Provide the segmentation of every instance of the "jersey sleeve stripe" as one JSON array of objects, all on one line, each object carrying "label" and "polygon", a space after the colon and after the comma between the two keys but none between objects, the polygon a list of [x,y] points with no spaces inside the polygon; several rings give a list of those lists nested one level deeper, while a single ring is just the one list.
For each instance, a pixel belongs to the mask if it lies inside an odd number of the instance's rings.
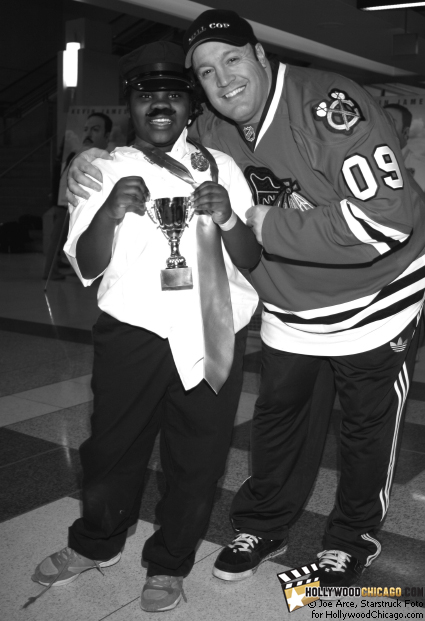
[{"label": "jersey sleeve stripe", "polygon": [[[369,217],[367,217],[364,213],[359,207],[354,204],[350,202],[349,205],[350,208],[354,217],[359,220],[363,220],[367,225],[382,235],[382,239],[386,239],[389,244],[393,241],[403,243],[410,235],[400,231],[386,226],[376,222]],[[378,236],[375,237],[379,240]]]},{"label": "jersey sleeve stripe", "polygon": [[390,246],[386,243],[378,241],[370,236],[357,218],[355,218],[350,208],[350,203],[345,199],[340,203],[343,215],[348,226],[355,237],[362,243],[372,245],[381,256],[390,250]]},{"label": "jersey sleeve stripe", "polygon": [[363,243],[372,245],[380,255],[387,253],[396,246],[408,239],[409,235],[378,223],[374,221],[355,205],[345,199],[340,203],[343,215],[353,235]]}]

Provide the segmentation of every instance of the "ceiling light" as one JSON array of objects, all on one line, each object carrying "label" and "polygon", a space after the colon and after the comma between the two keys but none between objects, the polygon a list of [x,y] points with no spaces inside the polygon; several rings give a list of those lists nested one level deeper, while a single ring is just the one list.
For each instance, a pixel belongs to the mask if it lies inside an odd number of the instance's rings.
[{"label": "ceiling light", "polygon": [[74,42],[70,42],[66,44],[66,49],[63,53],[63,78],[64,86],[68,88],[76,88],[78,81],[78,50],[81,48],[80,43]]},{"label": "ceiling light", "polygon": [[404,2],[400,0],[358,0],[358,9],[369,11],[373,11],[395,9],[400,9],[413,8],[418,7],[425,6],[425,0],[421,1],[406,1]]}]

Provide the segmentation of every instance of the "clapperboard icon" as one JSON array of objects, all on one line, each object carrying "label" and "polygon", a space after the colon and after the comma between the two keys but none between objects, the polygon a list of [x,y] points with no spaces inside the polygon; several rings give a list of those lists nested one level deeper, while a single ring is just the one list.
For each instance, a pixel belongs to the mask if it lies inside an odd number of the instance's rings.
[{"label": "clapperboard icon", "polygon": [[320,583],[318,575],[318,566],[314,563],[303,566],[299,568],[288,570],[277,575],[282,587],[283,593],[290,613],[310,603],[319,599],[319,597],[306,597],[305,592],[306,586],[313,587],[319,587]]}]

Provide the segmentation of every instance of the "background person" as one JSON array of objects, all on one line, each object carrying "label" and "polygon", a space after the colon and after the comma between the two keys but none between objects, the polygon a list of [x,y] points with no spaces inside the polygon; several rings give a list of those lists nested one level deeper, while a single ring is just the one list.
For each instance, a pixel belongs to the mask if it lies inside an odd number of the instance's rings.
[{"label": "background person", "polygon": [[422,190],[425,191],[425,160],[413,152],[408,143],[412,121],[412,114],[408,108],[399,104],[387,104],[384,108],[394,121],[394,125],[400,144],[405,167],[411,174]]},{"label": "background person", "polygon": [[[66,241],[68,232],[66,224],[68,209],[68,202],[66,196],[66,184],[69,164],[76,155],[74,152],[69,154],[64,164],[62,164],[62,149],[58,165],[62,170],[58,180],[53,182],[54,189],[53,191],[57,198],[54,213],[53,226],[44,266],[43,279],[47,279],[51,268],[50,280],[63,280],[69,272],[69,265],[67,261],[62,259],[63,247]],[[106,151],[112,128],[112,120],[105,113],[94,113],[88,115],[84,128],[84,132],[82,144],[84,150],[95,147]]]},{"label": "background person", "polygon": [[93,147],[101,149],[106,149],[110,138],[113,123],[109,116],[101,112],[94,112],[88,116],[84,127],[84,131],[82,143],[85,149]]},{"label": "background person", "polygon": [[396,131],[400,144],[400,148],[403,150],[406,146],[409,138],[409,134],[412,121],[412,114],[406,107],[399,104],[388,104],[383,107],[386,110],[393,120]]}]

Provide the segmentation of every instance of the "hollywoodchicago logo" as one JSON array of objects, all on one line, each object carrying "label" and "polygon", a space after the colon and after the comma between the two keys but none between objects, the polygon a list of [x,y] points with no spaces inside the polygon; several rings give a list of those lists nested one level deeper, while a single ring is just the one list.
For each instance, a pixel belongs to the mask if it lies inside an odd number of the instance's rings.
[{"label": "hollywoodchicago logo", "polygon": [[[391,618],[398,619],[403,617],[403,613],[383,612],[374,609],[387,608],[424,608],[423,599],[424,587],[320,587],[317,563],[311,563],[295,569],[290,569],[276,575],[280,582],[289,613],[308,605],[311,609],[312,619],[337,619],[366,618],[370,619]],[[408,613],[409,618],[424,619],[423,613]],[[400,601],[401,597],[407,598]]]},{"label": "hollywoodchicago logo", "polygon": [[307,584],[310,590],[320,588],[320,584],[318,576],[318,567],[316,563],[312,563],[298,568],[288,570],[277,575],[282,587],[283,593],[288,607],[288,611],[292,612],[319,599],[319,595],[306,595]]}]

